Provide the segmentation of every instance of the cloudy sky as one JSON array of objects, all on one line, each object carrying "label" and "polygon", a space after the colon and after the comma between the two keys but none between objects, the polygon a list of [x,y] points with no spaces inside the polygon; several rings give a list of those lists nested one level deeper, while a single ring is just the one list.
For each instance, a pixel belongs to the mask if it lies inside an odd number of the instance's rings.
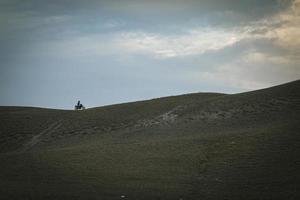
[{"label": "cloudy sky", "polygon": [[0,0],[0,105],[39,106],[43,107],[72,109],[78,98],[88,107],[91,107],[186,93],[212,91],[210,92],[237,93],[272,86],[300,78],[300,0],[102,0]]}]

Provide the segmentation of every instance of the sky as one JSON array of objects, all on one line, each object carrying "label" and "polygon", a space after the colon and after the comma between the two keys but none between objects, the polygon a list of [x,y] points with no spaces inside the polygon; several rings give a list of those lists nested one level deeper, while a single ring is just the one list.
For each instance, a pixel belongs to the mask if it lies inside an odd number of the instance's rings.
[{"label": "sky", "polygon": [[93,107],[187,93],[204,92],[237,93],[264,88],[299,79],[300,73],[300,0],[130,0],[0,0],[0,106],[31,106],[66,109],[72,109],[78,99],[87,107]]}]

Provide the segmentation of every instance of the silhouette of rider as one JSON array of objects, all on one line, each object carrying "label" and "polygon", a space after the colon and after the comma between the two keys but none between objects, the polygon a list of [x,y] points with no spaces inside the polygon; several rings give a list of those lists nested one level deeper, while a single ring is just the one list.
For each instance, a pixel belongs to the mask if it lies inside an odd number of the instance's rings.
[{"label": "silhouette of rider", "polygon": [[75,109],[81,109],[83,105],[79,102],[81,101],[79,99],[76,105],[75,104]]}]

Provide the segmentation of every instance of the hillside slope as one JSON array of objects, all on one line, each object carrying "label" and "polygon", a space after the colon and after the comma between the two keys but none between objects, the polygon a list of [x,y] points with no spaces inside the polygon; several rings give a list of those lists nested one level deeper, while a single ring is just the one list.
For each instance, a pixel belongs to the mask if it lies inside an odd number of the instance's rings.
[{"label": "hillside slope", "polygon": [[300,80],[290,83],[262,90],[232,95],[209,93],[191,94],[88,109],[83,111],[71,111],[37,108],[15,107],[0,107],[0,199],[299,199],[300,173],[300,132]]}]

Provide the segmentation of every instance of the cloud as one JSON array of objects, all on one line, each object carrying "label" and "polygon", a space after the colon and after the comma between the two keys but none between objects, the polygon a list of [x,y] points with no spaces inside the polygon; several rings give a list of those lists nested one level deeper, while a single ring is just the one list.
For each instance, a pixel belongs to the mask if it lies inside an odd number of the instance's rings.
[{"label": "cloud", "polygon": [[202,54],[208,51],[217,51],[234,44],[246,37],[243,33],[235,30],[229,30],[229,31],[221,29],[205,28],[207,29],[194,29],[189,31],[184,34],[166,35],[167,34],[149,33],[140,31],[132,32],[116,32],[88,34],[82,35],[77,35],[52,41],[44,41],[37,44],[36,49],[52,49],[55,54],[59,54],[71,57],[77,55],[89,55],[91,56],[96,55],[100,56],[107,55],[114,55],[119,56],[126,55],[128,56],[141,55],[156,59],[167,59],[181,57],[192,56]]},{"label": "cloud", "polygon": [[166,35],[151,33],[140,32],[136,32],[122,33],[120,37],[116,42],[123,48],[130,52],[138,54],[147,54],[154,55],[155,58],[169,58],[195,55],[204,53],[208,51],[220,50],[226,47],[234,44],[243,39],[246,35],[242,32],[238,30],[227,30],[215,28],[199,28],[197,29],[193,29],[181,35]]},{"label": "cloud", "polygon": [[251,50],[236,56],[236,57],[229,62],[223,63],[217,63],[215,67],[206,71],[197,73],[193,72],[188,75],[191,77],[191,82],[203,81],[211,84],[222,85],[226,85],[229,87],[239,89],[243,91],[247,91],[252,90],[269,87],[281,83],[299,79],[300,75],[300,71],[298,66],[299,60],[291,60],[287,57],[278,55],[269,54],[265,52],[261,52],[257,49],[255,50]]},{"label": "cloud", "polygon": [[103,25],[104,28],[112,29],[117,28],[123,27],[127,24],[126,23],[124,20],[118,19],[109,19],[111,20],[107,20]]},{"label": "cloud", "polygon": [[[74,37],[70,37],[65,40],[45,44],[45,48],[55,49],[54,53],[70,58],[74,57],[86,57],[90,58],[105,57],[112,57],[127,62],[126,57],[143,55],[149,59],[157,60],[158,67],[164,65],[168,61],[180,59],[182,64],[188,63],[191,58],[196,57],[203,58],[207,54],[212,54],[209,60],[205,61],[208,66],[200,66],[197,69],[197,63],[193,63],[194,69],[187,73],[187,79],[191,78],[192,82],[203,81],[204,80],[209,83],[222,85],[243,90],[249,90],[258,89],[300,78],[299,61],[299,53],[296,52],[299,47],[299,30],[298,26],[299,20],[298,0],[292,3],[290,7],[270,17],[269,16],[258,21],[227,28],[209,25],[204,27],[191,27],[186,30],[182,30],[173,33],[153,32],[149,32],[141,30],[131,31],[118,31],[111,33],[101,33],[87,34]],[[242,52],[229,53],[230,59],[221,60],[218,56],[223,56],[227,50],[235,48]],[[124,24],[113,20],[108,22],[108,26],[112,28]],[[257,45],[255,41],[267,41],[272,45],[265,47]],[[246,46],[238,46],[246,41],[249,41]],[[277,49],[277,52],[272,49]]]},{"label": "cloud", "polygon": [[164,34],[152,32],[138,31],[125,32],[119,35],[115,41],[119,44],[119,46],[129,52],[136,54],[145,54],[152,55],[156,58],[170,58],[188,56],[199,55],[209,51],[217,51],[233,45],[243,40],[250,39],[261,39],[272,40],[277,45],[281,47],[299,49],[300,45],[300,0],[295,0],[289,7],[280,12],[253,22],[227,28],[211,26],[199,27],[191,27],[179,34]]},{"label": "cloud", "polygon": [[129,56],[132,55],[143,55],[157,59],[167,59],[191,56],[202,54],[208,51],[216,51],[221,50],[238,42],[247,37],[247,33],[237,30],[227,30],[215,28],[199,28],[197,29],[192,29],[183,34],[167,34],[152,33],[140,31],[130,32],[101,33],[85,35],[81,35],[51,42],[46,41],[43,46],[46,48],[50,48],[63,51],[70,56],[78,54],[103,55],[107,55],[112,54],[117,55],[125,54]]},{"label": "cloud", "polygon": [[264,30],[263,32],[256,34],[257,37],[269,39],[274,40],[274,43],[281,47],[288,48],[300,49],[300,0],[294,0],[290,7],[276,14],[271,17],[263,19],[258,22],[253,24],[255,26],[251,27],[255,31]]},{"label": "cloud", "polygon": [[[274,30],[273,34],[276,39],[278,44],[281,46],[289,48],[296,48],[300,49],[300,0],[296,0],[293,4],[291,10],[289,10],[285,13],[279,15],[278,17],[282,22],[282,26]],[[268,34],[272,35],[272,32]]]}]

